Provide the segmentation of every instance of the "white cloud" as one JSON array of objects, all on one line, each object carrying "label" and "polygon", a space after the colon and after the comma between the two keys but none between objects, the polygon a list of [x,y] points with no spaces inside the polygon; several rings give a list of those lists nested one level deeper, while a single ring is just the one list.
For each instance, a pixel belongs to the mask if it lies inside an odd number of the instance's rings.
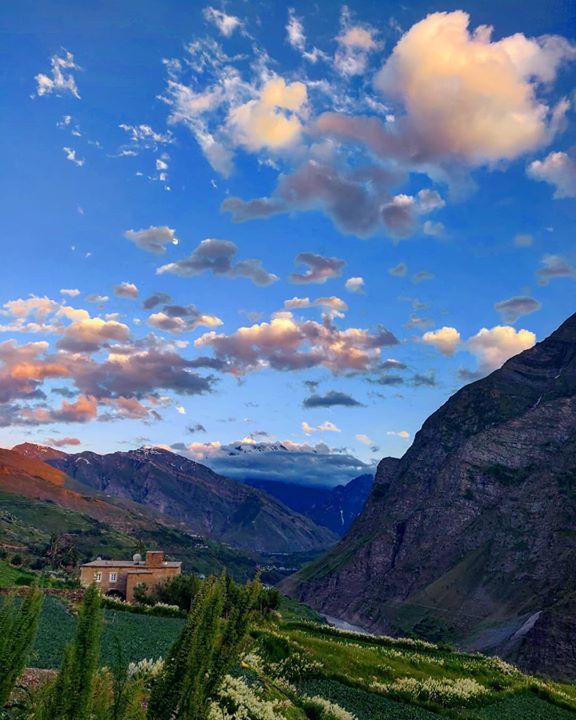
[{"label": "white cloud", "polygon": [[157,329],[176,334],[193,331],[199,327],[207,327],[212,328],[221,326],[223,323],[221,319],[213,315],[202,314],[197,312],[192,313],[188,312],[182,315],[176,315],[163,311],[151,314],[148,319],[149,324]]},{"label": "white cloud", "polygon": [[132,125],[123,123],[118,126],[128,134],[130,142],[129,147],[124,146],[119,153],[122,155],[135,155],[141,149],[154,150],[159,146],[170,144],[175,140],[170,132],[164,133],[156,131],[148,124],[144,124]]},{"label": "white cloud", "polygon": [[407,439],[411,436],[409,432],[405,430],[400,430],[402,431],[389,431],[385,434],[389,436],[394,436],[398,437],[402,439]]},{"label": "white cloud", "polygon": [[516,247],[523,248],[532,246],[534,242],[534,237],[530,234],[518,234],[514,236],[513,242]]},{"label": "white cloud", "polygon": [[306,309],[314,307],[320,307],[329,316],[342,318],[348,310],[348,304],[341,299],[335,296],[321,297],[312,301],[307,297],[294,297],[284,301],[284,308],[288,310],[302,309]]},{"label": "white cloud", "polygon": [[379,44],[376,40],[376,33],[374,29],[364,25],[352,24],[350,13],[345,5],[342,10],[342,16],[341,20],[342,28],[340,35],[336,38],[338,45],[334,60],[334,65],[339,73],[348,77],[362,74],[366,72],[369,60],[369,54],[380,48]]},{"label": "white cloud", "polygon": [[576,197],[576,157],[569,155],[564,152],[552,152],[543,160],[536,160],[530,163],[527,169],[527,174],[535,180],[547,182],[555,187],[554,198],[560,199],[565,198],[572,198]]},{"label": "white cloud", "polygon": [[345,283],[345,287],[348,292],[355,293],[360,293],[364,292],[365,286],[365,281],[363,277],[359,276],[355,276],[347,279]]},{"label": "white cloud", "polygon": [[326,421],[316,426],[311,426],[304,420],[301,425],[303,433],[307,435],[310,435],[316,432],[335,432],[340,433],[341,429],[339,428],[333,423],[329,421]]},{"label": "white cloud", "polygon": [[307,113],[307,88],[303,82],[287,82],[269,68],[270,60],[265,52],[254,48],[248,72],[241,73],[237,63],[239,56],[229,57],[218,43],[210,39],[194,41],[188,45],[186,59],[166,61],[168,76],[167,89],[162,98],[170,107],[169,123],[183,123],[194,136],[207,160],[219,174],[228,177],[233,172],[235,151],[239,147],[250,153],[264,153],[263,162],[274,163],[274,158],[265,154],[276,155],[298,142]]},{"label": "white cloud", "polygon": [[161,254],[165,253],[167,244],[177,245],[179,242],[175,235],[175,230],[166,226],[151,226],[147,229],[136,230],[128,230],[124,233],[124,237],[132,242],[138,247],[143,250],[157,254]]},{"label": "white cloud", "polygon": [[85,164],[85,159],[77,157],[76,150],[68,147],[63,147],[62,149],[66,156],[66,159],[74,163],[76,166],[81,167]]},{"label": "white cloud", "polygon": [[277,77],[268,81],[262,89],[257,99],[253,99],[232,109],[229,114],[228,121],[232,136],[236,144],[241,145],[251,151],[257,151],[264,148],[275,151],[294,145],[299,139],[302,129],[301,119],[305,110],[307,95],[306,85],[301,82],[286,83],[283,78]]},{"label": "white cloud", "polygon": [[98,304],[103,304],[109,301],[109,297],[102,294],[90,294],[86,296],[86,301],[91,303]]},{"label": "white cloud", "polygon": [[336,374],[350,370],[363,371],[371,368],[378,362],[382,347],[396,345],[398,341],[393,334],[381,327],[373,335],[367,329],[351,327],[340,331],[330,322],[319,323],[311,320],[297,322],[288,311],[274,316],[271,321],[240,328],[230,335],[208,332],[195,341],[195,346],[212,348],[216,357],[226,362],[229,371],[239,375],[255,370],[269,367],[285,371],[292,371],[324,366]]},{"label": "white cloud", "polygon": [[536,311],[540,310],[542,306],[540,302],[533,298],[528,296],[515,296],[508,299],[496,303],[494,307],[501,315],[503,322],[513,323],[521,317]]},{"label": "white cloud", "polygon": [[37,95],[40,96],[54,94],[59,96],[68,93],[80,100],[80,97],[74,76],[71,71],[80,69],[78,65],[75,63],[73,54],[65,50],[62,56],[55,54],[51,57],[51,76],[41,73],[35,76],[37,84]]},{"label": "white cloud", "polygon": [[82,293],[79,289],[72,288],[70,289],[62,289],[60,290],[60,294],[70,297],[76,297]]},{"label": "white cloud", "polygon": [[229,15],[222,11],[209,6],[203,10],[203,15],[206,20],[216,26],[219,31],[224,37],[229,38],[238,29],[242,28],[243,23],[237,16]]},{"label": "white cloud", "polygon": [[498,369],[506,360],[523,351],[532,347],[536,342],[536,337],[534,333],[525,329],[517,330],[510,326],[496,326],[490,329],[483,328],[475,335],[467,340],[467,350],[477,356],[480,370],[485,373]]},{"label": "white cloud", "polygon": [[125,298],[134,299],[138,297],[139,293],[137,286],[133,283],[127,282],[123,282],[113,287],[114,293],[117,297]]},{"label": "white cloud", "polygon": [[243,277],[249,279],[255,284],[261,286],[267,286],[277,281],[278,276],[265,270],[260,260],[254,258],[232,262],[238,250],[236,245],[229,241],[211,238],[207,238],[196,247],[188,257],[163,265],[156,270],[157,274],[169,273],[184,277],[190,277],[205,272],[210,272],[215,275],[233,278]]},{"label": "white cloud", "polygon": [[302,52],[304,51],[306,43],[306,37],[301,19],[296,16],[293,8],[289,9],[289,15],[286,29],[288,42],[293,48]]},{"label": "white cloud", "polygon": [[542,266],[538,269],[537,274],[539,284],[546,285],[553,279],[568,278],[576,279],[576,268],[571,265],[566,259],[558,255],[548,254],[542,258]]},{"label": "white cloud", "polygon": [[299,52],[304,59],[314,64],[320,59],[327,60],[328,58],[327,54],[315,47],[310,50],[306,49],[307,42],[303,24],[301,19],[297,17],[293,8],[289,8],[288,21],[286,26],[287,40],[290,46],[295,50]]},{"label": "white cloud", "polygon": [[562,63],[576,59],[576,47],[560,36],[529,38],[520,33],[495,41],[491,39],[492,27],[481,26],[470,32],[468,28],[470,17],[463,11],[433,13],[414,25],[400,40],[376,78],[376,86],[387,98],[401,100],[406,112],[404,122],[406,131],[420,146],[412,149],[424,160],[437,157],[459,159],[473,165],[513,158],[547,144],[557,131],[568,108],[566,100],[551,108],[537,93],[542,84],[553,82]]},{"label": "white cloud", "polygon": [[534,333],[525,329],[517,330],[513,327],[508,325],[499,325],[490,329],[484,328],[464,342],[458,330],[452,327],[444,327],[436,331],[426,332],[422,338],[423,342],[432,346],[439,352],[446,356],[450,357],[459,349],[463,349],[476,356],[479,362],[478,371],[473,375],[482,376],[498,368],[507,360],[513,356],[533,346],[537,340]]},{"label": "white cloud", "polygon": [[445,231],[445,227],[443,223],[438,221],[426,220],[423,225],[423,230],[424,234],[431,236],[439,236],[443,235]]},{"label": "white cloud", "polygon": [[455,328],[445,326],[435,331],[428,331],[423,335],[422,340],[425,344],[432,345],[438,351],[447,356],[453,356],[460,344],[461,340],[461,335]]}]

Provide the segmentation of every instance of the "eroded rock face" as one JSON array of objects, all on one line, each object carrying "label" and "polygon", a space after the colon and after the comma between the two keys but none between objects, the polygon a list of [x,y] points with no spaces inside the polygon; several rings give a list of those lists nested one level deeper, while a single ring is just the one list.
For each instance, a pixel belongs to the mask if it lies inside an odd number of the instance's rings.
[{"label": "eroded rock face", "polygon": [[[576,585],[576,314],[544,342],[512,359],[488,377],[463,388],[426,421],[409,451],[400,461],[388,458],[381,461],[367,506],[342,542],[322,560],[284,582],[286,591],[318,609],[374,631],[398,633],[416,632],[432,639],[446,638],[463,646],[495,652],[518,661],[530,670],[576,678],[574,601],[569,602]],[[527,620],[540,612],[531,629],[518,633]]]}]

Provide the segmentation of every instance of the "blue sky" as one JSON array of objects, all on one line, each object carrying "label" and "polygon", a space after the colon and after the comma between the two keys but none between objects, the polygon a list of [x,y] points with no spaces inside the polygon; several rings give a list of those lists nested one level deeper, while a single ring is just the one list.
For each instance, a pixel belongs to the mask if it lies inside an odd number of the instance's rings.
[{"label": "blue sky", "polygon": [[[574,311],[576,188],[575,119],[576,7],[564,2],[390,3],[176,2],[75,3],[60,1],[6,3],[0,11],[2,34],[3,240],[0,330],[0,438],[6,447],[24,440],[55,443],[66,450],[115,451],[150,443],[169,446],[228,471],[231,443],[258,444],[262,476],[280,467],[291,478],[331,483],[355,476],[385,455],[403,455],[424,420],[464,383],[490,373],[511,356],[546,336]],[[290,459],[284,470],[274,443],[283,441]]]}]

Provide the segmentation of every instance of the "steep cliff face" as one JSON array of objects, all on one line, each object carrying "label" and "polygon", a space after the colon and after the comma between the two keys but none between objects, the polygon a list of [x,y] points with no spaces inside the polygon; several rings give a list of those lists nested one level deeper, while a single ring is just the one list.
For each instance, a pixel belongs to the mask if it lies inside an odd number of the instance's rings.
[{"label": "steep cliff face", "polygon": [[576,625],[573,614],[576,580],[576,314],[545,341],[510,360],[491,376],[463,388],[427,420],[404,458],[382,460],[367,506],[342,542],[318,563],[305,569],[285,582],[285,590],[324,612],[372,630],[396,633],[415,632],[433,639],[446,638],[463,646],[500,653],[534,670],[576,678]]},{"label": "steep cliff face", "polygon": [[75,481],[106,496],[133,502],[161,513],[187,530],[212,539],[252,551],[282,553],[317,550],[329,547],[337,538],[330,530],[316,525],[309,519],[293,511],[274,498],[265,493],[215,473],[205,466],[171,452],[158,448],[142,448],[138,450],[101,455],[91,452],[72,454],[60,453],[53,455],[40,445],[35,448],[29,444],[14,449],[29,459],[33,457],[46,457],[46,462],[60,470]]}]

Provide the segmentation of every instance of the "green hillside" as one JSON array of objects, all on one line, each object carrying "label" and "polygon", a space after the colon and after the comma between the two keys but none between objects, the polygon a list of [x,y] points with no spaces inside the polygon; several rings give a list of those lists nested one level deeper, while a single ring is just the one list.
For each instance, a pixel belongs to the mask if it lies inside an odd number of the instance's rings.
[{"label": "green hillside", "polygon": [[[117,530],[110,525],[82,513],[62,507],[52,502],[33,499],[11,493],[0,492],[0,543],[8,558],[19,554],[28,565],[42,557],[51,534],[56,533],[64,538],[75,547],[79,562],[93,559],[98,556],[115,559],[128,558],[143,548],[162,548],[169,555],[182,561],[186,571],[209,575],[227,569],[236,579],[245,580],[256,573],[256,559],[216,542],[204,539],[178,529],[152,522],[141,527],[137,535]],[[14,580],[0,573],[0,587],[14,584]]]}]

